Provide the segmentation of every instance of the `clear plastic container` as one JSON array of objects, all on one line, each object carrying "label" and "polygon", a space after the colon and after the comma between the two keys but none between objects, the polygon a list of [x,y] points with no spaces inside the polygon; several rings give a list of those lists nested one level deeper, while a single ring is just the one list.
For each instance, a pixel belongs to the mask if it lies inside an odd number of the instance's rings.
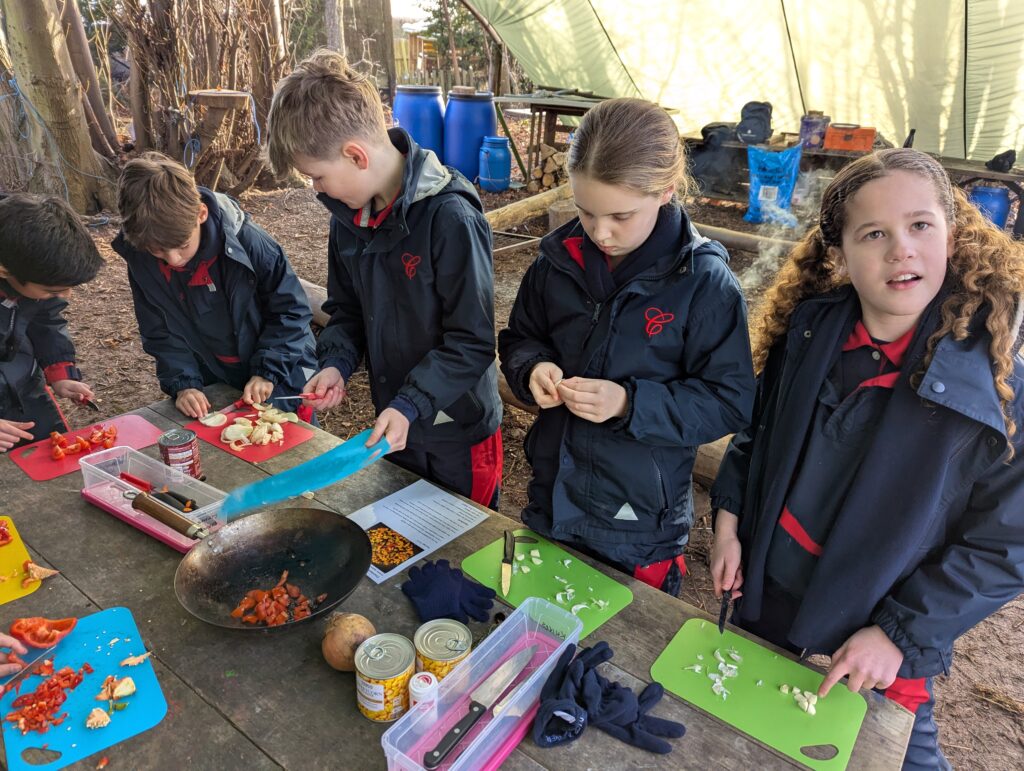
[{"label": "clear plastic container", "polygon": [[381,738],[390,771],[421,771],[424,753],[434,748],[447,731],[468,712],[471,692],[504,661],[521,649],[536,644],[539,648],[528,666],[494,706],[502,707],[500,714],[488,711],[438,768],[456,770],[495,768],[517,745],[533,717],[542,686],[565,648],[578,640],[583,626],[580,620],[566,610],[542,599],[531,596],[516,610],[440,683],[438,697],[435,705],[421,704],[399,719]]},{"label": "clear plastic container", "polygon": [[106,450],[91,453],[80,460],[80,467],[83,477],[82,495],[86,500],[181,552],[187,552],[197,541],[181,534],[144,513],[132,508],[131,501],[125,494],[140,491],[136,487],[119,477],[125,473],[150,483],[157,491],[164,486],[195,501],[196,508],[183,516],[203,525],[210,531],[217,529],[224,521],[219,512],[226,493],[200,481],[138,451],[124,446],[117,446]]}]

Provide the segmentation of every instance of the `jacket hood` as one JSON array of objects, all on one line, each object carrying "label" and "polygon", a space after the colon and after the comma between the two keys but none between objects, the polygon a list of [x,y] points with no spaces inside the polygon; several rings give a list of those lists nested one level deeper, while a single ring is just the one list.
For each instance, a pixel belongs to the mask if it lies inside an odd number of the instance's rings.
[{"label": "jacket hood", "polygon": [[[400,233],[407,232],[406,220],[408,211],[413,204],[442,193],[452,192],[461,195],[478,211],[484,211],[475,189],[465,178],[440,162],[434,152],[421,147],[401,128],[388,129],[388,134],[393,144],[406,158],[403,174],[402,188],[392,206],[392,218]],[[341,223],[353,232],[365,238],[372,211],[369,205],[358,211],[321,192],[316,197]]]},{"label": "jacket hood", "polygon": [[[679,208],[685,237],[679,250],[665,255],[657,260],[651,267],[641,272],[635,279],[654,279],[675,271],[685,262],[690,262],[695,250],[702,247],[711,247],[728,263],[729,259],[728,253],[720,244],[700,234],[695,227],[683,207],[674,199],[668,205],[674,205]],[[553,230],[542,238],[540,248],[541,254],[550,259],[553,264],[566,272],[583,274],[580,267],[571,255],[564,242],[568,239],[586,235],[578,217]]]}]

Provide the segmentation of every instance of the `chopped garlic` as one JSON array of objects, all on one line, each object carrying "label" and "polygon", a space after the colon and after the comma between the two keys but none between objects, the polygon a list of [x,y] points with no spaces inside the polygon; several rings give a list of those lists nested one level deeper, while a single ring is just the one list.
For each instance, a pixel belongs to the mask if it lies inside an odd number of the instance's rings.
[{"label": "chopped garlic", "polygon": [[524,564],[521,567],[521,572],[525,574],[529,573],[530,572],[530,568],[528,565]]}]

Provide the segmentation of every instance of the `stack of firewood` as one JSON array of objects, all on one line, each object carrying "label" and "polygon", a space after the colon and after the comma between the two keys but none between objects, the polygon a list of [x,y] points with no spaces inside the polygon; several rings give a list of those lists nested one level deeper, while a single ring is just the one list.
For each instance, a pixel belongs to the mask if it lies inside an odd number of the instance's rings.
[{"label": "stack of firewood", "polygon": [[540,157],[539,164],[534,167],[531,172],[531,179],[527,186],[528,192],[533,193],[554,188],[567,181],[566,160],[567,153],[543,143],[540,146]]}]

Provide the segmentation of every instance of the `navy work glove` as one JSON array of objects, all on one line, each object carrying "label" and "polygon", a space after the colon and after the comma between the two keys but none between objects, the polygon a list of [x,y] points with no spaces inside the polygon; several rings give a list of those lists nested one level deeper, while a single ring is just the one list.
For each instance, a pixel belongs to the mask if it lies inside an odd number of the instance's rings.
[{"label": "navy work glove", "polygon": [[610,682],[591,669],[584,682],[584,692],[593,695],[595,689],[600,692],[600,714],[596,715],[588,709],[594,726],[623,742],[654,753],[668,754],[673,746],[662,737],[680,738],[685,734],[685,727],[680,723],[652,716],[646,713],[661,700],[664,693],[663,685],[656,682],[648,684],[638,698],[631,690],[616,682]]},{"label": "navy work glove", "polygon": [[570,643],[556,664],[541,690],[539,706],[533,725],[532,735],[535,743],[542,748],[546,748],[573,741],[581,735],[587,723],[587,713],[577,702],[577,697],[581,683],[579,677],[573,679],[572,675],[582,673],[582,667],[575,667],[576,662],[572,661],[577,647]]},{"label": "navy work glove", "polygon": [[402,586],[402,590],[413,604],[422,622],[443,618],[451,618],[466,624],[470,616],[479,621],[487,621],[495,594],[493,590],[465,578],[461,570],[451,568],[447,560],[440,560],[435,563],[427,562],[421,567],[414,567],[409,570],[409,578]]}]

